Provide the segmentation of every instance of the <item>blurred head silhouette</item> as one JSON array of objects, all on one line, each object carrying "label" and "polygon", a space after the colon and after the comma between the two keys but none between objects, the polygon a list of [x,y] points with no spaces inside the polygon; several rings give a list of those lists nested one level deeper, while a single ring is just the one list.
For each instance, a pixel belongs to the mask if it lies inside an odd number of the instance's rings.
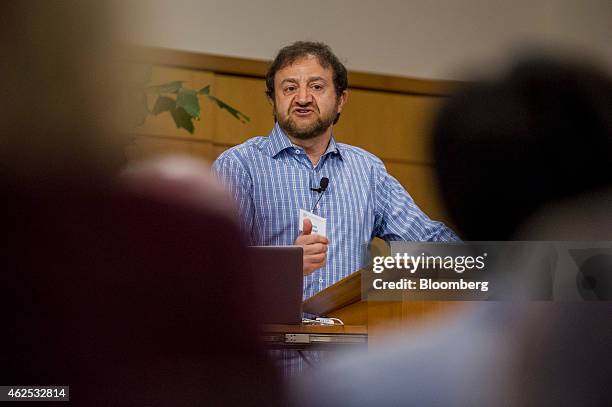
[{"label": "blurred head silhouette", "polygon": [[[435,124],[434,133],[434,151],[442,195],[453,220],[467,241],[522,239],[567,240],[595,239],[598,224],[604,225],[602,236],[611,236],[610,227],[612,172],[612,83],[605,73],[594,67],[572,61],[539,57],[521,61],[503,77],[493,82],[469,84],[445,104]],[[521,324],[504,334],[518,346],[509,370],[513,377],[511,405],[609,405],[608,384],[611,370],[612,332],[609,328],[610,302],[589,303],[551,302],[507,303],[509,310]],[[581,282],[592,283],[596,274],[587,275]],[[599,263],[586,265],[604,267],[608,264],[599,259]],[[532,273],[521,277],[526,285]]]},{"label": "blurred head silhouette", "polygon": [[[2,330],[5,346],[0,353],[0,382],[9,385],[69,385],[71,401],[79,405],[275,405],[278,386],[257,341],[256,297],[243,243],[237,225],[203,204],[203,194],[191,193],[167,180],[159,181],[153,194],[151,169],[136,169],[126,189],[113,180],[122,165],[124,141],[117,127],[116,110],[122,107],[114,90],[121,89],[122,72],[118,70],[113,13],[107,2],[37,0],[24,2],[4,2],[0,44],[5,94],[0,103],[4,115],[0,130],[0,185],[3,190],[3,224],[15,224],[0,277],[0,319],[7,321]],[[138,188],[132,186],[136,179],[145,179]],[[172,192],[178,199],[165,199]],[[157,192],[165,186],[168,193]]]},{"label": "blurred head silhouette", "polygon": [[596,190],[612,184],[612,172],[609,165],[612,155],[612,86],[609,78],[598,69],[566,60],[540,57],[523,59],[500,80],[488,83],[473,83],[451,98],[442,109],[434,127],[434,153],[443,198],[452,218],[466,240],[510,240],[520,223],[544,206],[587,192]]},{"label": "blurred head silhouette", "polygon": [[39,182],[55,175],[88,176],[92,173],[115,171],[121,163],[122,147],[119,132],[115,131],[116,90],[121,88],[117,62],[116,43],[118,35],[112,28],[117,26],[109,2],[81,1],[53,1],[35,0],[26,2],[7,2],[3,5],[0,46],[3,56],[0,68],[5,84],[0,106],[3,113],[3,121],[0,128],[2,162],[4,170],[11,167],[11,176],[17,175],[20,179],[35,178]]}]

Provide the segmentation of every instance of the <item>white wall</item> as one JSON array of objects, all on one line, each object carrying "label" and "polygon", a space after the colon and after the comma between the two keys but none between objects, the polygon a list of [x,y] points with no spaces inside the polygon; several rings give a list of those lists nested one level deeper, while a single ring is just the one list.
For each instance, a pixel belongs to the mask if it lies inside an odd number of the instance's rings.
[{"label": "white wall", "polygon": [[328,43],[349,69],[425,78],[460,79],[475,68],[489,70],[527,45],[538,44],[546,48],[559,48],[593,56],[612,70],[612,0],[339,0],[278,1],[268,0],[145,0],[141,2],[126,0],[122,6],[129,25],[129,39],[136,43],[191,51],[270,60],[280,47],[299,39],[318,40]]}]

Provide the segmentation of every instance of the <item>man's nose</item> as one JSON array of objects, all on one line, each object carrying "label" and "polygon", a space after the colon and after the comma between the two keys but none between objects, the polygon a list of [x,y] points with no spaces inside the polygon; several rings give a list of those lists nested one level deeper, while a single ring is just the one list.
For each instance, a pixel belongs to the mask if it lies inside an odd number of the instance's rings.
[{"label": "man's nose", "polygon": [[312,100],[312,95],[308,87],[301,87],[298,92],[297,95],[296,102],[302,105],[310,103]]}]

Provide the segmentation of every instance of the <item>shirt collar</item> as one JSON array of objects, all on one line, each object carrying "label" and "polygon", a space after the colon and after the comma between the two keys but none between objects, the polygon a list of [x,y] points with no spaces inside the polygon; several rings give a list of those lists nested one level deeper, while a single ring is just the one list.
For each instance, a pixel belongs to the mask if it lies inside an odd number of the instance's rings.
[{"label": "shirt collar", "polygon": [[277,121],[268,137],[268,151],[271,157],[274,158],[282,151],[293,147],[291,142],[279,125]]},{"label": "shirt collar", "polygon": [[[276,157],[280,152],[294,147],[294,146],[289,139],[283,130],[282,130],[279,125],[277,121],[274,127],[268,137],[269,142],[268,145],[268,152],[272,158]],[[330,153],[340,154],[340,150],[332,134],[328,147],[323,155],[324,156]]]},{"label": "shirt collar", "polygon": [[328,147],[325,153],[323,154],[324,156],[328,154],[329,153],[335,153],[339,155],[340,155],[340,150],[337,143],[336,144],[335,139],[332,134]]}]

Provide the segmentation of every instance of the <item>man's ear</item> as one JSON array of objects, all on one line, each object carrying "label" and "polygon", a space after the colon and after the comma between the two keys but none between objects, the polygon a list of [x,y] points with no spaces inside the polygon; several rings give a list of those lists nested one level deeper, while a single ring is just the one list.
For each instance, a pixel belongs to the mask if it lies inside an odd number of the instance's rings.
[{"label": "man's ear", "polygon": [[344,90],[340,95],[338,98],[338,113],[341,113],[347,101],[348,97],[348,91],[346,90]]}]

